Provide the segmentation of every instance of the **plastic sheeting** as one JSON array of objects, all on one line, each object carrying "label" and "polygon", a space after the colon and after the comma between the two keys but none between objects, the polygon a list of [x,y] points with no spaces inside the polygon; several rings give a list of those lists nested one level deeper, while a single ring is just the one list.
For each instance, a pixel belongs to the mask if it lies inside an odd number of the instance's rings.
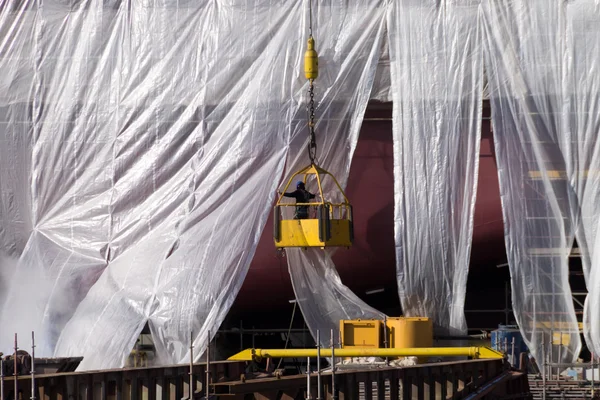
[{"label": "plastic sheeting", "polygon": [[[0,130],[0,189],[0,257],[18,258],[26,243],[31,227],[30,206],[30,186],[22,184],[29,175],[31,168],[31,141],[29,140],[32,128],[29,99],[33,84],[33,70],[35,55],[32,47],[34,32],[32,28],[35,14],[27,10],[32,6],[32,2],[5,2],[0,9],[0,66]],[[7,258],[3,263],[0,258],[0,266],[9,262]],[[0,273],[6,268],[0,268]]]},{"label": "plastic sheeting", "polygon": [[333,262],[329,251],[316,250],[286,249],[290,275],[297,301],[301,309],[305,322],[313,337],[316,341],[318,330],[320,334],[320,345],[325,346],[331,346],[330,336],[333,330],[335,344],[339,343],[340,320],[355,319],[374,319],[383,320],[385,315],[369,306],[343,284]]},{"label": "plastic sheeting", "polygon": [[[15,32],[3,43],[3,87],[20,89],[3,91],[3,110],[2,151],[24,159],[2,173],[2,206],[13,213],[1,216],[19,223],[3,224],[2,251],[19,256],[17,275],[2,309],[0,326],[15,328],[22,334],[35,329],[40,340],[39,355],[84,356],[80,369],[120,367],[145,323],[149,322],[161,362],[170,363],[186,360],[192,331],[197,360],[205,348],[208,330],[215,333],[239,290],[265,222],[283,169],[288,145],[299,113],[304,114],[300,101],[304,91],[301,71],[306,10],[300,2],[283,2],[274,8],[271,1],[152,2],[88,1],[75,3],[50,0],[39,3],[10,2],[2,10],[2,29]],[[8,351],[12,329],[2,329],[0,347]],[[24,79],[18,67],[34,59],[30,79]],[[15,324],[16,317],[29,315],[30,323]],[[21,188],[12,201],[13,187]],[[31,205],[17,197],[31,198]]]},{"label": "plastic sheeting", "polygon": [[[17,267],[19,257],[26,245],[32,223],[31,215],[30,188],[26,183],[31,171],[31,142],[30,138],[33,124],[30,117],[31,108],[29,98],[33,85],[33,70],[35,55],[32,46],[34,35],[33,24],[36,14],[28,11],[32,6],[32,2],[4,2],[0,8],[0,70],[0,147],[0,307],[4,303]],[[12,319],[14,324],[25,321],[28,314],[21,314],[19,319]],[[22,285],[22,289],[30,289]]]},{"label": "plastic sheeting", "polygon": [[[350,4],[319,1],[313,9],[314,33],[319,54],[320,77],[315,81],[316,120],[316,133],[319,152],[320,166],[333,174],[342,187],[346,186],[352,158],[355,149],[365,110],[372,91],[385,32],[386,0]],[[383,319],[383,314],[367,305],[342,283],[331,257],[333,250],[307,249],[286,249],[289,271],[296,298],[308,327],[315,339],[317,330],[321,333],[321,345],[330,346],[330,331],[334,331],[334,340],[339,343],[339,321],[343,319]],[[308,133],[304,129],[292,142],[290,153],[292,157],[288,166],[286,176],[309,164],[306,148]],[[332,180],[326,177],[323,183],[323,190],[327,197],[335,202],[342,201],[339,191]],[[307,189],[313,193],[317,191],[316,182],[309,183]]]},{"label": "plastic sheeting", "polygon": [[569,169],[569,180],[575,189],[577,197],[577,207],[574,213],[579,219],[576,237],[581,254],[588,291],[584,311],[584,332],[588,347],[595,355],[600,353],[600,237],[597,233],[600,220],[600,142],[598,138],[600,130],[600,72],[597,68],[600,64],[600,2],[593,0],[566,3],[563,9],[565,21],[565,41],[567,57],[563,57],[567,64],[564,70],[568,77],[562,82],[567,94],[567,107],[569,127],[565,132],[572,139],[563,141],[571,146],[566,158],[572,164]]},{"label": "plastic sheeting", "polygon": [[[1,28],[11,32],[3,47],[3,90],[2,161],[2,250],[14,261],[3,261],[2,271],[12,271],[7,264],[19,263],[3,304],[0,324],[23,334],[34,329],[38,334],[38,355],[84,356],[80,369],[121,366],[145,322],[149,323],[161,364],[185,361],[192,333],[197,360],[205,348],[208,331],[215,332],[233,302],[247,271],[289,150],[298,167],[304,154],[305,129],[304,110],[306,83],[300,74],[306,29],[306,8],[299,2],[237,1],[190,2],[96,1],[73,3],[50,0],[42,4],[15,2],[3,10]],[[315,32],[319,44],[321,74],[316,86],[321,92],[319,132],[327,132],[319,146],[324,164],[345,183],[362,118],[371,90],[382,44],[385,9],[383,1],[365,6],[320,2]],[[328,253],[314,253],[315,269],[302,271],[309,286],[323,276],[334,284],[329,311],[346,301],[342,316],[333,320],[377,315],[341,284]],[[0,346],[9,350],[12,331],[2,330]],[[297,291],[308,285],[294,285]]]},{"label": "plastic sheeting", "polygon": [[[306,164],[306,82],[301,72],[307,25],[307,5],[296,1],[239,0],[81,1],[46,0],[42,2],[6,0],[0,10],[0,327],[0,350],[10,351],[13,330],[23,337],[36,330],[39,356],[84,356],[83,369],[121,366],[145,322],[149,323],[162,364],[187,360],[189,340],[194,339],[196,359],[202,355],[208,334],[217,330],[241,286],[282,175]],[[596,0],[552,4],[544,2],[473,0],[381,0],[363,4],[322,0],[315,6],[315,29],[322,73],[316,83],[320,164],[345,183],[368,97],[388,99],[385,52],[388,39],[394,108],[396,232],[399,292],[405,314],[433,316],[438,330],[462,334],[466,328],[463,310],[477,176],[482,84],[482,36],[485,46],[514,298],[518,321],[538,356],[541,330],[546,322],[574,329],[574,316],[566,272],[566,257],[576,233],[590,292],[586,305],[586,340],[600,352],[600,255],[595,252],[598,212],[598,62],[599,6]],[[294,289],[311,331],[337,329],[339,318],[383,318],[341,284],[328,251],[289,251],[288,258]],[[579,336],[572,334],[564,352],[554,360],[571,361],[580,347]],[[554,179],[553,171],[565,171],[567,179]]]},{"label": "plastic sheeting", "polygon": [[442,2],[435,0],[399,0],[392,3],[388,21],[390,59],[392,78],[395,196],[395,232],[398,288],[403,310],[406,316],[427,316],[433,319],[436,330],[441,333],[466,334],[464,306],[473,224],[473,216],[477,183],[481,118],[482,82],[482,62],[479,1],[465,0]]},{"label": "plastic sheeting", "polygon": [[[521,0],[501,2],[486,0],[483,8],[486,31],[486,69],[488,74],[500,187],[505,225],[505,238],[512,283],[512,299],[515,316],[528,345],[538,360],[544,358],[542,341],[554,362],[572,362],[577,358],[581,346],[568,277],[568,259],[579,217],[575,188],[583,181],[576,177],[590,160],[586,155],[592,155],[597,135],[597,127],[593,123],[597,118],[589,108],[598,100],[591,84],[593,60],[585,60],[592,52],[580,43],[570,49],[573,59],[567,61],[567,42],[581,39],[578,33],[586,30],[585,26],[573,19],[570,30],[566,30],[565,8],[573,10],[593,1],[582,1],[571,4],[554,2],[532,2]],[[579,189],[597,191],[594,178]],[[549,348],[551,334],[560,332],[564,335],[554,339],[555,344],[564,343]],[[578,143],[580,132],[586,140]]]}]

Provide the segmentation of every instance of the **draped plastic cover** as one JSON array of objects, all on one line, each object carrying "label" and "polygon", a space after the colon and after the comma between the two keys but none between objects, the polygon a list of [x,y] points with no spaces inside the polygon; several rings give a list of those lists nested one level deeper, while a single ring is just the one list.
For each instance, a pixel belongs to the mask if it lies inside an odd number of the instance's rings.
[{"label": "draped plastic cover", "polygon": [[288,249],[287,252],[289,270],[295,294],[307,325],[315,341],[319,330],[320,334],[320,345],[325,346],[331,346],[330,334],[333,330],[335,344],[339,343],[339,321],[349,319],[374,319],[383,320],[385,315],[369,306],[359,298],[348,288],[342,282],[331,258],[331,251]]},{"label": "draped plastic cover", "polygon": [[304,90],[301,68],[305,34],[305,8],[301,2],[243,1],[101,1],[69,2],[46,0],[42,2],[9,1],[1,7],[2,128],[1,133],[2,253],[18,260],[17,273],[2,307],[0,341],[1,350],[9,351],[12,332],[38,332],[38,355],[84,356],[82,369],[121,366],[144,324],[148,321],[163,364],[185,360],[192,331],[198,360],[204,349],[208,330],[215,333],[238,292],[266,220],[285,161],[292,130],[300,128],[297,114],[305,115],[301,101]]},{"label": "draped plastic cover", "polygon": [[581,251],[584,271],[588,290],[584,312],[584,332],[588,347],[595,355],[600,353],[600,237],[597,233],[600,217],[600,69],[600,2],[593,0],[567,3],[565,9],[566,29],[566,68],[567,78],[564,82],[567,98],[569,129],[565,131],[572,134],[571,140],[564,141],[572,146],[567,155],[573,165],[569,165],[569,180],[575,188],[577,196],[577,209],[575,216],[580,218],[576,235],[578,245]]},{"label": "draped plastic cover", "polygon": [[[596,243],[600,197],[598,131],[600,127],[598,88],[600,77],[598,71],[600,35],[600,4],[594,0],[567,2],[533,2],[523,1],[497,2],[485,1],[486,53],[499,173],[505,224],[505,232],[511,274],[515,315],[524,335],[538,359],[542,359],[542,340],[553,361],[572,362],[577,358],[581,346],[568,276],[568,258],[575,236],[580,247],[589,293],[585,310],[585,328],[587,341],[597,352],[600,334],[597,328],[600,321]],[[547,348],[554,333],[554,346]]]},{"label": "draped plastic cover", "polygon": [[[121,366],[145,322],[149,323],[162,364],[186,360],[190,338],[194,340],[196,359],[204,352],[207,335],[219,327],[241,286],[282,176],[306,164],[306,83],[301,73],[307,26],[307,3],[281,0],[129,1],[5,0],[0,6],[0,308],[0,351],[10,352],[13,331],[24,337],[36,330],[39,356],[84,356],[83,369]],[[553,323],[564,331],[576,329],[565,260],[575,235],[581,247],[589,293],[585,314],[587,342],[600,352],[600,254],[594,252],[599,212],[598,108],[600,4],[595,0],[562,3],[482,0],[337,2],[324,0],[317,3],[315,28],[321,71],[316,87],[320,163],[345,183],[367,99],[387,98],[385,73],[376,67],[385,44],[386,12],[394,110],[396,233],[399,293],[406,315],[431,315],[442,332],[462,333],[466,328],[463,310],[477,177],[481,112],[483,41],[493,110],[495,135],[515,309],[523,332],[539,358],[541,331]],[[382,314],[363,303],[341,283],[328,252],[288,251],[293,287],[311,331],[335,329],[341,318],[383,318]],[[580,347],[579,335],[571,334],[560,358],[571,361]]]},{"label": "draped plastic cover", "polygon": [[440,2],[436,0],[398,0],[393,3],[388,19],[389,47],[392,78],[395,196],[395,238],[399,295],[404,313],[409,316],[431,316],[438,332],[455,334],[466,333],[464,306],[473,224],[473,216],[477,181],[481,122],[482,66],[479,1],[461,0]]},{"label": "draped plastic cover", "polygon": [[[186,360],[191,333],[197,360],[202,355],[208,334],[217,330],[241,286],[271,205],[288,153],[296,157],[305,138],[305,81],[300,73],[306,32],[306,7],[300,2],[218,0],[204,3],[180,1],[104,1],[68,2],[49,0],[42,2],[10,2],[0,10],[2,89],[0,98],[2,147],[0,252],[3,283],[12,278],[2,299],[1,321],[0,348],[9,351],[12,333],[38,332],[38,355],[84,356],[80,369],[121,366],[145,322],[149,323],[162,364]],[[328,135],[319,146],[325,165],[336,165],[332,171],[346,176],[376,69],[382,33],[383,2],[362,6],[322,1],[318,34],[321,71],[318,89],[325,99],[318,112],[328,117],[317,128]],[[319,268],[334,282],[339,282],[328,255]],[[356,298],[340,282],[335,290],[351,302]],[[367,307],[357,301],[354,309]]]},{"label": "draped plastic cover", "polygon": [[[350,6],[323,7],[322,2],[314,11],[315,36],[317,41],[321,74],[315,82],[316,117],[318,121],[316,129],[320,166],[333,174],[338,180],[341,186],[345,188],[364,113],[373,87],[385,31],[386,0],[361,2],[356,2]],[[333,250],[307,249],[287,249],[288,267],[295,294],[307,325],[315,339],[319,329],[322,346],[330,346],[330,330],[334,331],[334,341],[339,342],[339,321],[343,319],[383,319],[383,314],[369,307],[342,283],[331,257]],[[290,155],[297,155],[288,165],[286,176],[294,172],[309,163],[306,148],[307,141],[306,130],[292,141]],[[331,177],[325,177],[323,184],[324,195],[335,202],[343,200]],[[313,193],[318,192],[315,181],[308,183],[307,189]]]}]

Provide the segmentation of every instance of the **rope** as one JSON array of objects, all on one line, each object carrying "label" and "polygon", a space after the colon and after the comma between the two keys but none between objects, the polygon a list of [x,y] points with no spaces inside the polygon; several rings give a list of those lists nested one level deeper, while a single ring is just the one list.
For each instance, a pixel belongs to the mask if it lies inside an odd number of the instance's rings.
[{"label": "rope", "polygon": [[[291,333],[292,326],[294,319],[295,314],[298,301],[296,301],[295,303],[294,301],[294,306],[287,335],[284,349],[288,349],[287,348],[289,342],[289,338]],[[283,358],[282,357],[279,361],[279,362],[276,369],[279,369],[283,360]]]}]

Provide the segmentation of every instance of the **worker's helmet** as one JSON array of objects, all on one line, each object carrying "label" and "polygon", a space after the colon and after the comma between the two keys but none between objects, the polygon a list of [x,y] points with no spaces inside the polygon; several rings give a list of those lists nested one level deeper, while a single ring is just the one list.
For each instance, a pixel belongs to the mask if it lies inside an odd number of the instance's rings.
[{"label": "worker's helmet", "polygon": [[297,184],[297,189],[305,189],[305,185],[304,182],[300,181],[298,181]]}]

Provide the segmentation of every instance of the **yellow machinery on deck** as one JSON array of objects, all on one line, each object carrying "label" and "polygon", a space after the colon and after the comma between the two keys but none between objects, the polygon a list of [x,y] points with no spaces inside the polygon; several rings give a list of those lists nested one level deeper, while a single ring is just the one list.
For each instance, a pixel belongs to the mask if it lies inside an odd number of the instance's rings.
[{"label": "yellow machinery on deck", "polygon": [[[429,348],[433,348],[433,325],[431,319],[420,317],[394,317],[387,318],[383,321],[377,320],[340,320],[341,344],[343,349],[360,348],[388,349]],[[422,363],[427,360],[421,357],[418,362]]]},{"label": "yellow machinery on deck", "polygon": [[[305,184],[310,179],[315,179],[318,187],[318,201],[307,203],[286,203],[282,202],[284,195],[280,195],[274,211],[274,240],[277,248],[296,247],[304,248],[313,247],[351,247],[353,240],[353,230],[352,207],[349,202],[336,179],[328,172],[313,164],[295,173],[288,182],[284,190],[286,193],[294,178],[300,176]],[[323,192],[322,185],[323,177],[330,177],[335,183],[343,198],[341,203],[330,203]],[[281,216],[291,213],[282,213],[286,207],[308,206],[314,209],[310,211],[313,215],[306,219],[286,219]]]},{"label": "yellow machinery on deck", "polygon": [[[342,337],[342,347],[334,350],[334,357],[377,357],[396,358],[418,356],[419,362],[424,362],[431,357],[469,357],[479,359],[504,359],[504,354],[486,347],[433,347],[433,331],[431,319],[425,318],[410,318],[401,317],[384,320],[340,320],[340,329]],[[324,347],[320,349],[247,349],[229,358],[229,360],[248,361],[259,361],[264,358],[317,357],[318,353],[322,357],[332,357],[332,349]]]},{"label": "yellow machinery on deck", "polygon": [[433,325],[431,319],[422,317],[391,317],[384,320],[340,320],[340,327],[342,348],[370,347],[375,348],[408,348],[433,347]]},{"label": "yellow machinery on deck", "polygon": [[392,317],[385,320],[388,336],[388,343],[390,348],[408,348],[429,347],[433,347],[433,324],[431,318],[417,317]]},{"label": "yellow machinery on deck", "polygon": [[341,347],[349,349],[354,348],[381,348],[384,341],[383,336],[383,321],[377,320],[340,320]]}]

